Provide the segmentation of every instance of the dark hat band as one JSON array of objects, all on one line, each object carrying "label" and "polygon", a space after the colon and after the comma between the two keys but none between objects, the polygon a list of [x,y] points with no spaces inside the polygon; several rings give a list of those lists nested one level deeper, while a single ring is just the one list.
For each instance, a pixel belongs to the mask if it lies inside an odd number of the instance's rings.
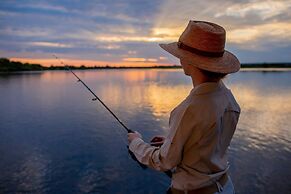
[{"label": "dark hat band", "polygon": [[203,56],[210,57],[222,57],[224,53],[224,51],[220,52],[212,52],[204,51],[194,48],[191,47],[186,45],[180,41],[177,44],[178,48],[191,52],[191,53]]}]

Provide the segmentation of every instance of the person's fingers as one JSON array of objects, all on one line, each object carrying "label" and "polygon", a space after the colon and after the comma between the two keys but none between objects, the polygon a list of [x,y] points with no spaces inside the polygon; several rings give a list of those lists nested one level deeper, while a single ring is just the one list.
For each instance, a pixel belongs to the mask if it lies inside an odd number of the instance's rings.
[{"label": "person's fingers", "polygon": [[128,138],[129,144],[132,140],[133,142],[133,139],[138,138],[142,138],[142,136],[137,132],[133,132],[135,133],[128,133]]},{"label": "person's fingers", "polygon": [[164,141],[157,141],[155,142],[151,142],[151,144],[155,144],[164,143]]},{"label": "person's fingers", "polygon": [[156,136],[150,141],[153,142],[157,142],[162,141],[166,138],[160,136]]},{"label": "person's fingers", "polygon": [[156,137],[155,137],[153,138],[152,138],[151,142],[154,142],[159,141],[160,138]]},{"label": "person's fingers", "polygon": [[163,142],[153,142],[149,145],[159,147],[163,145]]}]

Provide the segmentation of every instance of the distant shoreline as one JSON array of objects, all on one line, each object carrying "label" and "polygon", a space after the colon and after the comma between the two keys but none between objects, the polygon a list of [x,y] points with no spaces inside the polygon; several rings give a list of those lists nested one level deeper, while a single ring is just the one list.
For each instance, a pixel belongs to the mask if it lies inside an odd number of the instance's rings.
[{"label": "distant shoreline", "polygon": [[[3,73],[7,73],[21,71],[35,71],[56,70],[66,70],[66,66],[54,66],[46,67],[39,64],[33,64],[11,61],[8,59],[4,58],[0,58],[0,72]],[[246,64],[241,64],[241,68],[247,70],[271,71],[273,70],[277,71],[281,69],[284,70],[291,70],[291,63],[248,63]],[[81,65],[83,66],[69,66],[72,70],[77,70],[104,69],[181,69],[181,65],[163,66],[149,66],[145,67],[137,66],[133,67],[119,66],[87,66]]]}]

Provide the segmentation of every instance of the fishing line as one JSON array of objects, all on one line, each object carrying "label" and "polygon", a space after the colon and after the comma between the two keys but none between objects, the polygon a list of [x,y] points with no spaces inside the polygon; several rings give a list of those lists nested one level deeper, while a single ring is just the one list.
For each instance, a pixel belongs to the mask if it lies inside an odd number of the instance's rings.
[{"label": "fishing line", "polygon": [[86,88],[95,98],[92,99],[92,101],[94,101],[98,100],[111,114],[118,122],[127,132],[128,133],[135,133],[127,127],[111,110],[110,109],[94,92],[77,76],[68,65],[67,65],[59,58],[54,54],[53,55],[56,59],[60,61],[61,64],[77,78],[77,81],[82,83]]}]

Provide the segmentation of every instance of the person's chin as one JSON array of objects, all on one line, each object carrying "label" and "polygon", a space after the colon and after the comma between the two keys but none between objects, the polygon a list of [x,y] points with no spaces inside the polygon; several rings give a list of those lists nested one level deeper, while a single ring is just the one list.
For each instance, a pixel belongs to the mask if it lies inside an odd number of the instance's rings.
[{"label": "person's chin", "polygon": [[184,73],[186,76],[190,76],[190,74],[189,73],[184,71]]}]

